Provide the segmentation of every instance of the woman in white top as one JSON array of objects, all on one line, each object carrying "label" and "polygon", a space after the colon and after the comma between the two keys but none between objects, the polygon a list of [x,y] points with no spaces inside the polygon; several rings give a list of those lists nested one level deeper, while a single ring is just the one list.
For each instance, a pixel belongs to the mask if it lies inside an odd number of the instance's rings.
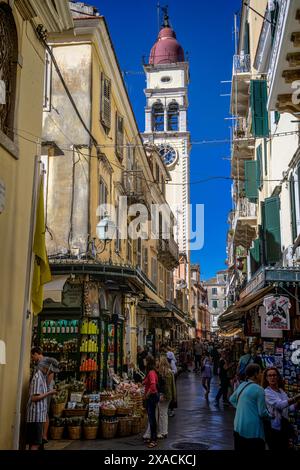
[{"label": "woman in white top", "polygon": [[292,426],[288,420],[288,415],[289,411],[293,411],[300,405],[300,395],[297,395],[293,398],[289,398],[283,389],[284,385],[281,375],[276,367],[266,368],[263,374],[263,381],[262,385],[265,390],[266,405],[270,413],[273,417],[271,420],[271,427],[266,436],[267,443],[270,450],[285,450],[291,447],[291,442],[294,432]]},{"label": "woman in white top", "polygon": [[212,359],[208,351],[204,351],[204,357],[202,360],[201,369],[202,381],[202,385],[206,392],[205,395],[206,400],[208,400],[208,398],[210,391],[210,384],[213,373]]}]

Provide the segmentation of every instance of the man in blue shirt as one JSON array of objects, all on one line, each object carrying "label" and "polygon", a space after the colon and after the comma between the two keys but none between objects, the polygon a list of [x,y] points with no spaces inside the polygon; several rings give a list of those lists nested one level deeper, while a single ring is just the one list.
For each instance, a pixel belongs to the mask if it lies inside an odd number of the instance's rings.
[{"label": "man in blue shirt", "polygon": [[230,402],[236,409],[234,424],[234,440],[235,450],[243,451],[248,450],[265,450],[265,439],[263,419],[270,419],[270,415],[268,412],[265,401],[265,393],[263,388],[259,385],[260,373],[260,368],[258,364],[249,364],[246,369],[246,381],[242,382],[230,398]]}]

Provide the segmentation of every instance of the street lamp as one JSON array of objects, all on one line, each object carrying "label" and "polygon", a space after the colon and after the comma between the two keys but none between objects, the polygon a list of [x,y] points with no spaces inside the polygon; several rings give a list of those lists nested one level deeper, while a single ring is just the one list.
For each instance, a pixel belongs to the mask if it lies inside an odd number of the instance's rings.
[{"label": "street lamp", "polygon": [[107,212],[105,215],[98,223],[96,227],[96,234],[99,241],[100,242],[96,243],[96,238],[93,239],[94,243],[94,247],[93,247],[97,255],[103,253],[106,247],[107,243],[110,243],[114,238],[115,233],[116,231],[116,227],[115,223],[111,220]]}]

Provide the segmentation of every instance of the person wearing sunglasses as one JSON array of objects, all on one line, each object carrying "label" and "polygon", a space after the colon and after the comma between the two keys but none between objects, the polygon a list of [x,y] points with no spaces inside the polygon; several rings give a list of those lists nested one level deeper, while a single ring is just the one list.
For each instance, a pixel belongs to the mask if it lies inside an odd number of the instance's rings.
[{"label": "person wearing sunglasses", "polygon": [[275,367],[270,367],[265,369],[263,374],[262,385],[265,390],[266,405],[270,413],[273,417],[271,420],[271,424],[266,433],[266,440],[270,450],[286,450],[292,447],[295,434],[293,426],[289,423],[288,416],[289,411],[294,411],[300,407],[300,394],[296,395],[290,399],[284,390],[284,386],[282,378],[277,368]]}]

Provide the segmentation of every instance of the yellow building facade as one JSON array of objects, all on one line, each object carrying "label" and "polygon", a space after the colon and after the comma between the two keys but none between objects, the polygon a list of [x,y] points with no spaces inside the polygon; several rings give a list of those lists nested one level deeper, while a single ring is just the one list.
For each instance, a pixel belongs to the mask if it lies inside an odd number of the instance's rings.
[{"label": "yellow building facade", "polygon": [[[2,51],[0,66],[0,114],[1,118],[0,139],[0,258],[0,339],[3,352],[2,363],[0,367],[0,449],[18,448],[21,399],[21,392],[29,374],[29,348],[31,335],[30,294],[30,280],[32,261],[32,238],[34,227],[34,202],[36,195],[36,183],[39,172],[39,159],[40,149],[38,143],[42,130],[43,91],[45,51],[36,34],[36,27],[40,24],[49,31],[60,31],[71,28],[73,24],[67,1],[57,2],[48,2],[24,1],[0,1],[0,10],[1,47]],[[24,352],[27,356],[27,367],[23,373],[23,362]]]}]

